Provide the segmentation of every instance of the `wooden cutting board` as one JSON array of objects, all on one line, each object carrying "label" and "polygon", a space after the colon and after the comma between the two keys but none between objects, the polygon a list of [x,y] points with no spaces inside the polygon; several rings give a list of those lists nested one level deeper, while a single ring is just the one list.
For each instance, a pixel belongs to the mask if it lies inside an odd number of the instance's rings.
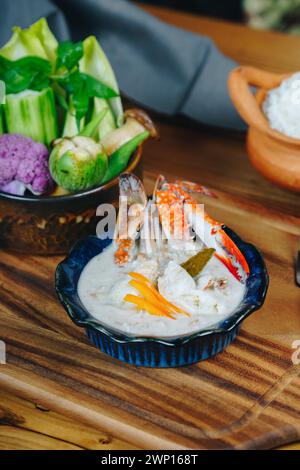
[{"label": "wooden cutting board", "polygon": [[[79,424],[70,442],[81,442],[89,438],[82,423],[86,423],[136,447],[151,448],[269,448],[300,439],[300,366],[292,364],[293,341],[300,338],[300,290],[294,283],[294,265],[300,230],[300,196],[282,191],[269,184],[251,167],[245,155],[244,138],[233,134],[223,134],[191,127],[177,121],[170,125],[161,122],[161,141],[147,146],[145,153],[145,178],[149,192],[157,172],[201,182],[221,192],[219,199],[205,201],[210,213],[233,228],[244,238],[256,244],[264,254],[270,274],[270,287],[265,306],[245,321],[239,338],[223,353],[207,362],[176,370],[156,370],[133,368],[106,357],[88,343],[82,331],[72,324],[56,300],[53,284],[53,274],[59,259],[15,256],[0,251],[0,340],[5,340],[8,352],[6,365],[0,365],[0,387],[9,392],[1,395],[2,399],[13,394],[65,415],[57,439],[68,440],[75,419]],[[150,11],[164,20],[186,29],[212,37],[221,50],[238,62],[281,72],[299,71],[299,37],[256,31],[242,26],[147,6]],[[22,431],[18,416],[11,413],[8,421],[20,426],[18,433],[11,433],[5,442],[10,446],[11,439],[19,439]],[[45,417],[39,446],[45,448],[49,424],[53,436],[55,429]],[[5,406],[14,411],[14,400],[5,400]],[[20,448],[23,443],[15,441],[14,448]],[[28,447],[28,433],[22,433]]]},{"label": "wooden cutting board", "polygon": [[293,266],[300,230],[297,197],[276,189],[263,180],[250,166],[245,156],[243,138],[161,123],[162,141],[148,145],[145,155],[145,183],[150,192],[157,172],[163,172],[170,177],[178,176],[206,183],[217,192],[218,198],[205,198],[206,210],[238,232],[242,237],[256,244],[264,253],[270,275],[270,287],[265,306],[246,320],[238,338],[225,352],[210,360],[186,368],[160,370],[133,367],[109,358],[90,345],[82,330],[73,325],[58,302],[54,290],[53,280],[55,268],[61,258],[23,256],[0,252],[0,338],[7,344],[7,365],[0,365],[0,388],[16,395],[39,403],[47,408],[102,430],[137,447],[152,449],[180,449],[269,448],[300,439],[300,366],[292,363],[293,341],[300,338],[300,290],[295,286]]}]

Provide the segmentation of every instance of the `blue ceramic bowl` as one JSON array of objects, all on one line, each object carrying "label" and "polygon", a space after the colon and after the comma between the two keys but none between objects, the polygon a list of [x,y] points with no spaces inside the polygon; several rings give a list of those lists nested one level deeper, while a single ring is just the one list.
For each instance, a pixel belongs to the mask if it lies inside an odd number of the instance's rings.
[{"label": "blue ceramic bowl", "polygon": [[169,338],[156,338],[128,336],[113,329],[103,325],[91,316],[80,301],[77,291],[78,280],[83,269],[88,262],[110,244],[111,240],[101,240],[94,236],[90,236],[78,242],[73,248],[67,258],[58,265],[56,272],[56,289],[60,301],[75,324],[84,328],[91,342],[102,351],[113,357],[136,366],[153,367],[175,367],[187,365],[207,359],[223,351],[235,338],[244,319],[263,305],[268,287],[268,274],[262,257],[254,246],[243,241],[231,230],[224,226],[226,232],[237,245],[245,257],[250,267],[250,274],[246,282],[246,293],[242,303],[230,317],[211,328],[188,335]]}]

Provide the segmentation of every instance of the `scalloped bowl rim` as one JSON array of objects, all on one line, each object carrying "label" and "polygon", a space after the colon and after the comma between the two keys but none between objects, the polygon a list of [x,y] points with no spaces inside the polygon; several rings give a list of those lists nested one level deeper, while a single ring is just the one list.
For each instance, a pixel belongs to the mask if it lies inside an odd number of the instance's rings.
[{"label": "scalloped bowl rim", "polygon": [[[128,336],[127,334],[105,325],[93,318],[81,302],[78,296],[77,290],[78,280],[75,287],[78,299],[78,303],[75,308],[83,311],[88,318],[80,319],[68,299],[68,295],[63,290],[62,284],[63,270],[72,260],[80,248],[86,244],[91,239],[104,243],[93,234],[76,242],[66,258],[59,263],[56,269],[55,280],[55,286],[58,297],[73,322],[78,326],[84,328],[91,328],[106,335],[118,343],[140,343],[145,342],[149,343],[153,342],[168,346],[174,346],[183,345],[198,338],[214,334],[227,334],[235,328],[251,314],[259,309],[263,306],[268,288],[269,282],[269,276],[262,256],[254,245],[243,241],[236,233],[224,225],[223,227],[231,236],[243,252],[241,245],[254,253],[258,260],[261,269],[259,274],[251,274],[251,267],[247,282],[252,277],[259,277],[261,281],[260,288],[260,294],[256,302],[245,304],[244,307],[242,301],[239,309],[230,316],[222,320],[216,325],[224,325],[224,323],[228,323],[227,327],[221,326],[214,326],[185,335],[164,337],[138,336]],[[88,261],[81,267],[80,275],[86,265]],[[101,253],[105,247],[111,243],[111,241],[107,245],[98,252]]]}]

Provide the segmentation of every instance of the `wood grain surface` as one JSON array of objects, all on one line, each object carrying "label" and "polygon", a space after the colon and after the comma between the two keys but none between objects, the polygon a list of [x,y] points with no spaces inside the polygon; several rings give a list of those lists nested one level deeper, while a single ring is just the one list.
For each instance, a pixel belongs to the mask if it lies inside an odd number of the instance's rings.
[{"label": "wood grain surface", "polygon": [[268,70],[276,72],[286,72],[299,70],[299,56],[298,52],[299,42],[299,37],[292,35],[263,30],[254,30],[242,25],[190,14],[147,5],[143,8],[158,18],[175,26],[186,29],[196,33],[208,36],[213,39],[215,43],[223,53],[227,55],[237,62],[243,64],[250,64]]},{"label": "wood grain surface", "polygon": [[84,425],[61,414],[56,413],[40,405],[39,401],[31,402],[18,398],[1,390],[0,395],[0,448],[3,450],[17,450],[21,448],[25,450],[35,449],[36,450],[53,450],[57,449],[66,450],[70,449],[83,450],[115,450],[130,449],[133,447],[128,443],[115,438],[108,434]]},{"label": "wood grain surface", "polygon": [[[292,363],[293,341],[300,338],[300,291],[294,283],[294,265],[300,229],[299,197],[276,188],[262,178],[250,165],[245,154],[244,136],[200,127],[178,120],[171,122],[158,118],[162,140],[147,145],[144,157],[145,183],[150,192],[157,173],[194,180],[209,186],[217,192],[219,198],[203,200],[209,213],[233,228],[244,238],[256,244],[264,254],[270,275],[270,289],[264,307],[245,321],[240,336],[226,351],[215,358],[189,367],[165,370],[136,368],[111,359],[90,345],[83,332],[72,324],[57,301],[53,284],[54,270],[60,258],[21,256],[0,251],[0,338],[7,343],[7,365],[0,365],[0,448],[103,448],[117,448],[176,449],[271,448],[300,440],[300,366]],[[164,19],[195,31],[212,35],[227,54],[239,60],[242,56],[251,64],[282,71],[300,68],[300,58],[296,60],[296,50],[300,50],[300,39],[269,33],[259,33],[242,27],[161,10],[150,9]],[[106,444],[97,443],[103,438],[104,443],[107,435],[111,441]],[[34,408],[36,403],[50,412]],[[233,40],[236,34],[241,40]]]}]

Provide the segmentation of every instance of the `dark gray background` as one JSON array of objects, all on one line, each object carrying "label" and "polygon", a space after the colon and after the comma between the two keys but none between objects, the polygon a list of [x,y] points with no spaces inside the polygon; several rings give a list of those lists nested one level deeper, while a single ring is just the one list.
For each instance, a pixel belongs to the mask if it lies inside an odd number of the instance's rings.
[{"label": "dark gray background", "polygon": [[210,39],[164,24],[126,0],[0,0],[1,11],[0,20],[0,43],[3,44],[10,38],[12,25],[28,26],[42,16],[46,16],[53,31],[60,40],[71,37],[74,41],[94,33],[100,41],[114,68],[122,91],[125,95],[146,107],[171,116],[180,114],[205,124],[241,130],[245,127],[232,105],[227,90],[227,78],[230,71],[236,64],[219,52]]}]

